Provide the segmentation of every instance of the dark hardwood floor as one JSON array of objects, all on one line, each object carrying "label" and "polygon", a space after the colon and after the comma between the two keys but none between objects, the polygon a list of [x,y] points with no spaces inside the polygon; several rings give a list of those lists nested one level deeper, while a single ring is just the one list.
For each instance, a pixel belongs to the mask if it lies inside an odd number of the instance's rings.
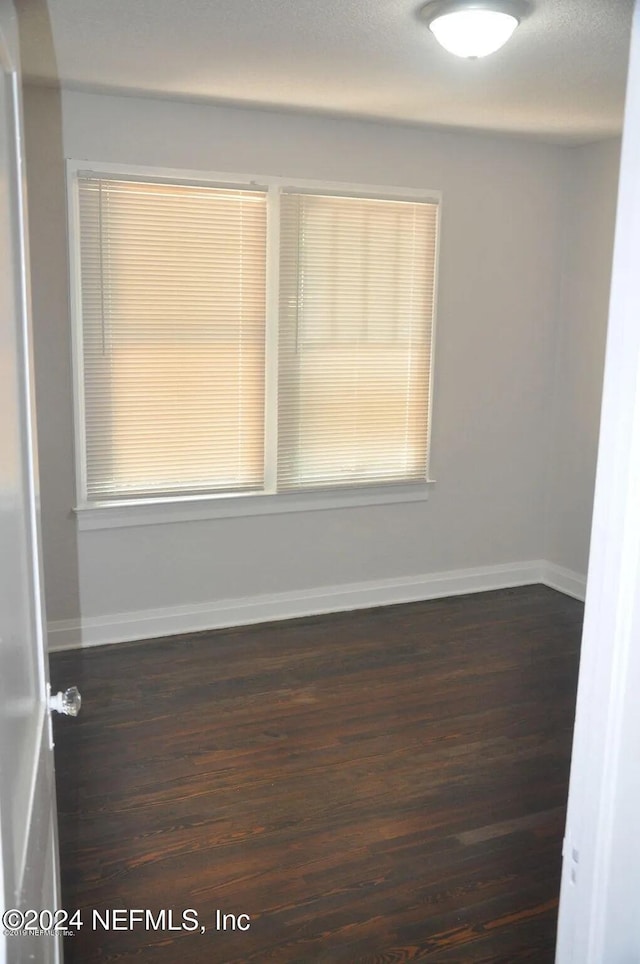
[{"label": "dark hardwood floor", "polygon": [[[55,735],[64,907],[81,909],[84,927],[65,943],[67,964],[119,961],[189,964],[224,962],[486,962],[550,964],[553,960],[565,801],[567,789],[582,612],[580,603],[544,587],[531,587],[54,655],[51,673],[55,689],[77,683],[85,701],[78,720],[57,719]],[[150,909],[155,917],[162,908],[173,910],[173,926],[181,924],[183,909],[194,908],[206,933],[144,929],[107,931],[92,922],[91,910]],[[218,912],[234,917],[249,930],[217,929]]]}]

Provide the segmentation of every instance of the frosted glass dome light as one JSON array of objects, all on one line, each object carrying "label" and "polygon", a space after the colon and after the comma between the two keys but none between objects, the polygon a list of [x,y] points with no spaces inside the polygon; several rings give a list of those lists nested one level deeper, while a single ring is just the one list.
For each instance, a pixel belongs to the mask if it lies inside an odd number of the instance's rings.
[{"label": "frosted glass dome light", "polygon": [[465,58],[480,58],[495,52],[507,42],[519,23],[519,17],[499,3],[491,4],[470,3],[467,7],[462,3],[457,2],[449,4],[443,3],[429,4],[422,10],[428,21],[428,26],[440,44],[447,50],[457,56]]}]

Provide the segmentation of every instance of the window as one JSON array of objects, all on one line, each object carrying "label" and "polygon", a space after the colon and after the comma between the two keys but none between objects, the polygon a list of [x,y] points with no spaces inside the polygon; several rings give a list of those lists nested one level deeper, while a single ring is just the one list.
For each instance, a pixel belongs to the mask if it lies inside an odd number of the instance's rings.
[{"label": "window", "polygon": [[72,184],[72,235],[75,239],[76,353],[80,504],[85,506],[211,496],[272,495],[427,482],[431,363],[438,211],[436,198],[332,190],[268,182],[214,182],[74,169]]}]

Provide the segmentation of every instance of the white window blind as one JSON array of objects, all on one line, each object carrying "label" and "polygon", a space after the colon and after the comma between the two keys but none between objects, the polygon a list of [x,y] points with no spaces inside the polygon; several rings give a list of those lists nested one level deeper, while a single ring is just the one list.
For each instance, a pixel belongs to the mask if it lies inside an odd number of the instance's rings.
[{"label": "white window blind", "polygon": [[262,490],[264,469],[265,284],[266,192],[114,179],[83,173],[78,177],[79,205],[86,497],[89,501],[155,496]]},{"label": "white window blind", "polygon": [[278,466],[278,489],[283,491],[302,488],[423,481],[427,478],[432,323],[433,319],[437,221],[437,203],[290,193],[282,195],[281,204]]}]

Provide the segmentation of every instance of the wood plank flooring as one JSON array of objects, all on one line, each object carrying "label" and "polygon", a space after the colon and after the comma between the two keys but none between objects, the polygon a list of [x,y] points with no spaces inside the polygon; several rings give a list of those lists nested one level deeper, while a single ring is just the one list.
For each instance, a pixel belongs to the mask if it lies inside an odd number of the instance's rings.
[{"label": "wood plank flooring", "polygon": [[[84,927],[66,942],[66,964],[149,961],[155,964],[405,962],[552,963],[582,614],[580,603],[552,590],[538,586],[52,655],[53,688],[79,685],[84,707],[78,720],[59,718],[55,724],[57,779],[64,907],[81,909]],[[147,929],[108,930],[92,924],[91,910],[170,909],[177,927],[186,908],[194,908],[206,933]]]}]

